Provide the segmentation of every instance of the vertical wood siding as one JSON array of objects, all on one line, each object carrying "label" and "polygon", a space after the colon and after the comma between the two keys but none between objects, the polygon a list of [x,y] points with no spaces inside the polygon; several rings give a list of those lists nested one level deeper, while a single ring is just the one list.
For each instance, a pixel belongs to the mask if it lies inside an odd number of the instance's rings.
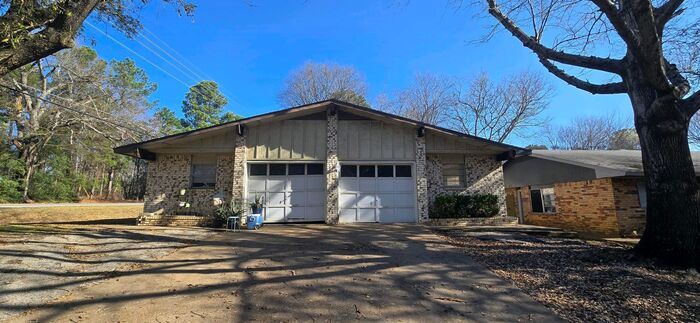
[{"label": "vertical wood siding", "polygon": [[426,135],[426,150],[429,152],[460,152],[468,150],[468,145],[462,140],[460,140],[451,136],[445,135],[436,134],[429,131]]},{"label": "vertical wood siding", "polygon": [[338,154],[340,160],[355,160],[359,161],[368,160],[415,160],[415,130],[411,128],[389,125],[380,121],[366,120],[340,120],[338,123]]},{"label": "vertical wood siding", "polygon": [[326,120],[285,120],[283,121],[273,122],[258,126],[250,127],[247,139],[247,160],[325,160],[326,154]]}]

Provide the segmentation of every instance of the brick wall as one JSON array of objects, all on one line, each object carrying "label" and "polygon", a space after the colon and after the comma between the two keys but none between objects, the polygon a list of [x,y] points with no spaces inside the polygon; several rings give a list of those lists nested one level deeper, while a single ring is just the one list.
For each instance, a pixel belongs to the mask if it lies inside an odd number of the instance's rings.
[{"label": "brick wall", "polygon": [[441,194],[450,193],[479,194],[493,194],[499,197],[500,210],[499,215],[506,216],[505,192],[502,163],[493,156],[473,156],[467,155],[463,156],[464,160],[465,174],[465,187],[457,189],[444,187],[442,172],[442,163],[440,154],[427,154],[426,161],[426,174],[428,190],[427,195],[430,205],[435,197]]},{"label": "brick wall", "polygon": [[[212,202],[215,196],[227,199],[231,197],[233,185],[233,155],[219,155],[217,159],[217,171],[215,188],[204,188],[190,189],[191,154],[158,154],[156,160],[148,163],[148,170],[144,208],[144,213],[166,214],[170,215],[188,213],[200,215],[210,215],[216,210]],[[191,203],[189,209],[182,208],[178,206],[180,200]],[[186,189],[186,193],[182,198],[179,194],[180,189]]]},{"label": "brick wall", "polygon": [[599,236],[618,236],[619,234],[615,203],[615,197],[612,179],[606,178],[597,180],[560,183],[554,185],[556,212],[549,214],[532,212],[529,187],[521,188],[526,224],[556,227]]},{"label": "brick wall", "polygon": [[620,235],[630,237],[641,236],[644,230],[646,219],[646,213],[645,209],[641,208],[638,193],[637,183],[644,179],[639,178],[614,178],[612,181],[614,189],[617,220],[618,222]]},{"label": "brick wall", "polygon": [[[645,224],[645,211],[640,205],[637,187],[637,183],[642,179],[636,178],[606,178],[587,181],[554,184],[557,212],[553,214],[532,213],[531,208],[530,193],[527,187],[519,188],[523,195],[523,206],[525,213],[525,223],[529,224],[556,227],[600,236],[613,237],[633,237],[640,236],[643,232]],[[513,207],[513,211],[517,216],[517,202]],[[518,189],[510,189],[515,196]]]}]

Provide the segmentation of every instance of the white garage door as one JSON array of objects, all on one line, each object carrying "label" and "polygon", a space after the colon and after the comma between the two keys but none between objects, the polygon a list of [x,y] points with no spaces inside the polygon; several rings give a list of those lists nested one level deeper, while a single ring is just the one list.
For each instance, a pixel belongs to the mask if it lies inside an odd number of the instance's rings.
[{"label": "white garage door", "polygon": [[247,191],[249,202],[256,196],[264,196],[264,202],[263,214],[265,222],[298,222],[321,221],[325,220],[325,209],[326,193],[324,170],[324,164],[318,163],[298,164],[274,163],[268,164],[250,163],[248,167],[248,178]]},{"label": "white garage door", "polygon": [[416,222],[415,183],[412,165],[365,165],[343,164],[341,168],[341,176],[339,182],[340,222],[346,223],[359,222],[382,222],[386,223],[401,222]]}]

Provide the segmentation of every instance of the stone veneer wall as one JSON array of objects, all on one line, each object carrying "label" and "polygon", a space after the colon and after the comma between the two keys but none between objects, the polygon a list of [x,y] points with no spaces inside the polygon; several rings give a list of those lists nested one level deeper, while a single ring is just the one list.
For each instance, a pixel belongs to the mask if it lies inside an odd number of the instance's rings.
[{"label": "stone veneer wall", "polygon": [[616,212],[620,235],[624,237],[632,237],[641,236],[644,230],[646,221],[646,210],[640,206],[637,183],[644,179],[638,178],[612,178],[615,200]]},{"label": "stone veneer wall", "polygon": [[614,237],[619,235],[616,213],[614,192],[611,178],[605,178],[585,181],[558,183],[554,185],[556,213],[533,213],[529,187],[521,187],[526,225],[527,224],[556,227],[594,235]]},{"label": "stone veneer wall", "polygon": [[236,135],[234,153],[232,164],[231,177],[231,194],[232,195],[227,195],[227,199],[230,196],[234,200],[241,201],[243,204],[244,215],[246,215],[249,209],[245,200],[246,182],[247,178],[246,173],[247,166],[246,137],[245,133],[242,135]]},{"label": "stone veneer wall", "polygon": [[[221,197],[225,199],[231,196],[233,173],[233,158],[229,155],[219,155],[217,159],[217,175],[215,188],[190,188],[191,154],[158,154],[156,160],[148,163],[148,170],[144,208],[144,213],[167,214],[190,213],[198,215],[210,215],[216,210],[212,202],[214,197]],[[190,203],[190,209],[185,209],[178,206],[180,199]],[[187,189],[184,198],[179,196],[180,189]]]},{"label": "stone veneer wall", "polygon": [[462,188],[448,188],[444,187],[442,175],[442,164],[439,154],[428,154],[426,165],[427,167],[426,172],[428,192],[427,197],[430,205],[436,196],[450,192],[469,194],[493,194],[499,197],[500,210],[499,215],[506,216],[505,192],[502,163],[493,156],[464,155],[464,166],[466,171],[465,186]]},{"label": "stone veneer wall", "polygon": [[337,134],[338,120],[338,115],[336,110],[335,113],[327,113],[327,129],[326,142],[327,146],[326,161],[326,210],[325,223],[330,224],[337,224],[339,221],[339,195],[338,191],[339,181],[338,144]]},{"label": "stone veneer wall", "polygon": [[425,136],[420,136],[416,135],[415,139],[416,145],[415,151],[416,155],[415,166],[416,164],[416,177],[417,187],[416,191],[417,197],[417,209],[419,222],[426,222],[429,218],[429,210],[427,168],[426,149]]}]

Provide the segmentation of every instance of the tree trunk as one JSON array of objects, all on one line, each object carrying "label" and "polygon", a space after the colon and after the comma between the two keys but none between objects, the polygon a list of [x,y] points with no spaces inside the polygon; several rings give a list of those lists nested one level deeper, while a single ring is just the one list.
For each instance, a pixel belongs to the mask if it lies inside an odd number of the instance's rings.
[{"label": "tree trunk", "polygon": [[114,168],[110,168],[108,174],[107,196],[107,199],[112,199],[113,197],[113,186],[114,172]]},{"label": "tree trunk", "polygon": [[35,166],[33,162],[30,161],[25,163],[26,172],[23,185],[23,201],[26,201],[25,202],[29,200],[28,192],[29,192],[30,181],[34,173]]},{"label": "tree trunk", "polygon": [[103,192],[104,186],[104,165],[102,165],[100,169],[99,176],[98,175],[99,181],[99,191],[98,195],[100,198],[104,198]]},{"label": "tree trunk", "polygon": [[629,92],[635,112],[635,126],[639,136],[645,175],[647,196],[646,227],[642,237],[635,250],[638,255],[662,260],[669,264],[700,268],[700,192],[690,153],[687,136],[690,117],[676,101],[660,99],[652,88],[637,88]]}]

